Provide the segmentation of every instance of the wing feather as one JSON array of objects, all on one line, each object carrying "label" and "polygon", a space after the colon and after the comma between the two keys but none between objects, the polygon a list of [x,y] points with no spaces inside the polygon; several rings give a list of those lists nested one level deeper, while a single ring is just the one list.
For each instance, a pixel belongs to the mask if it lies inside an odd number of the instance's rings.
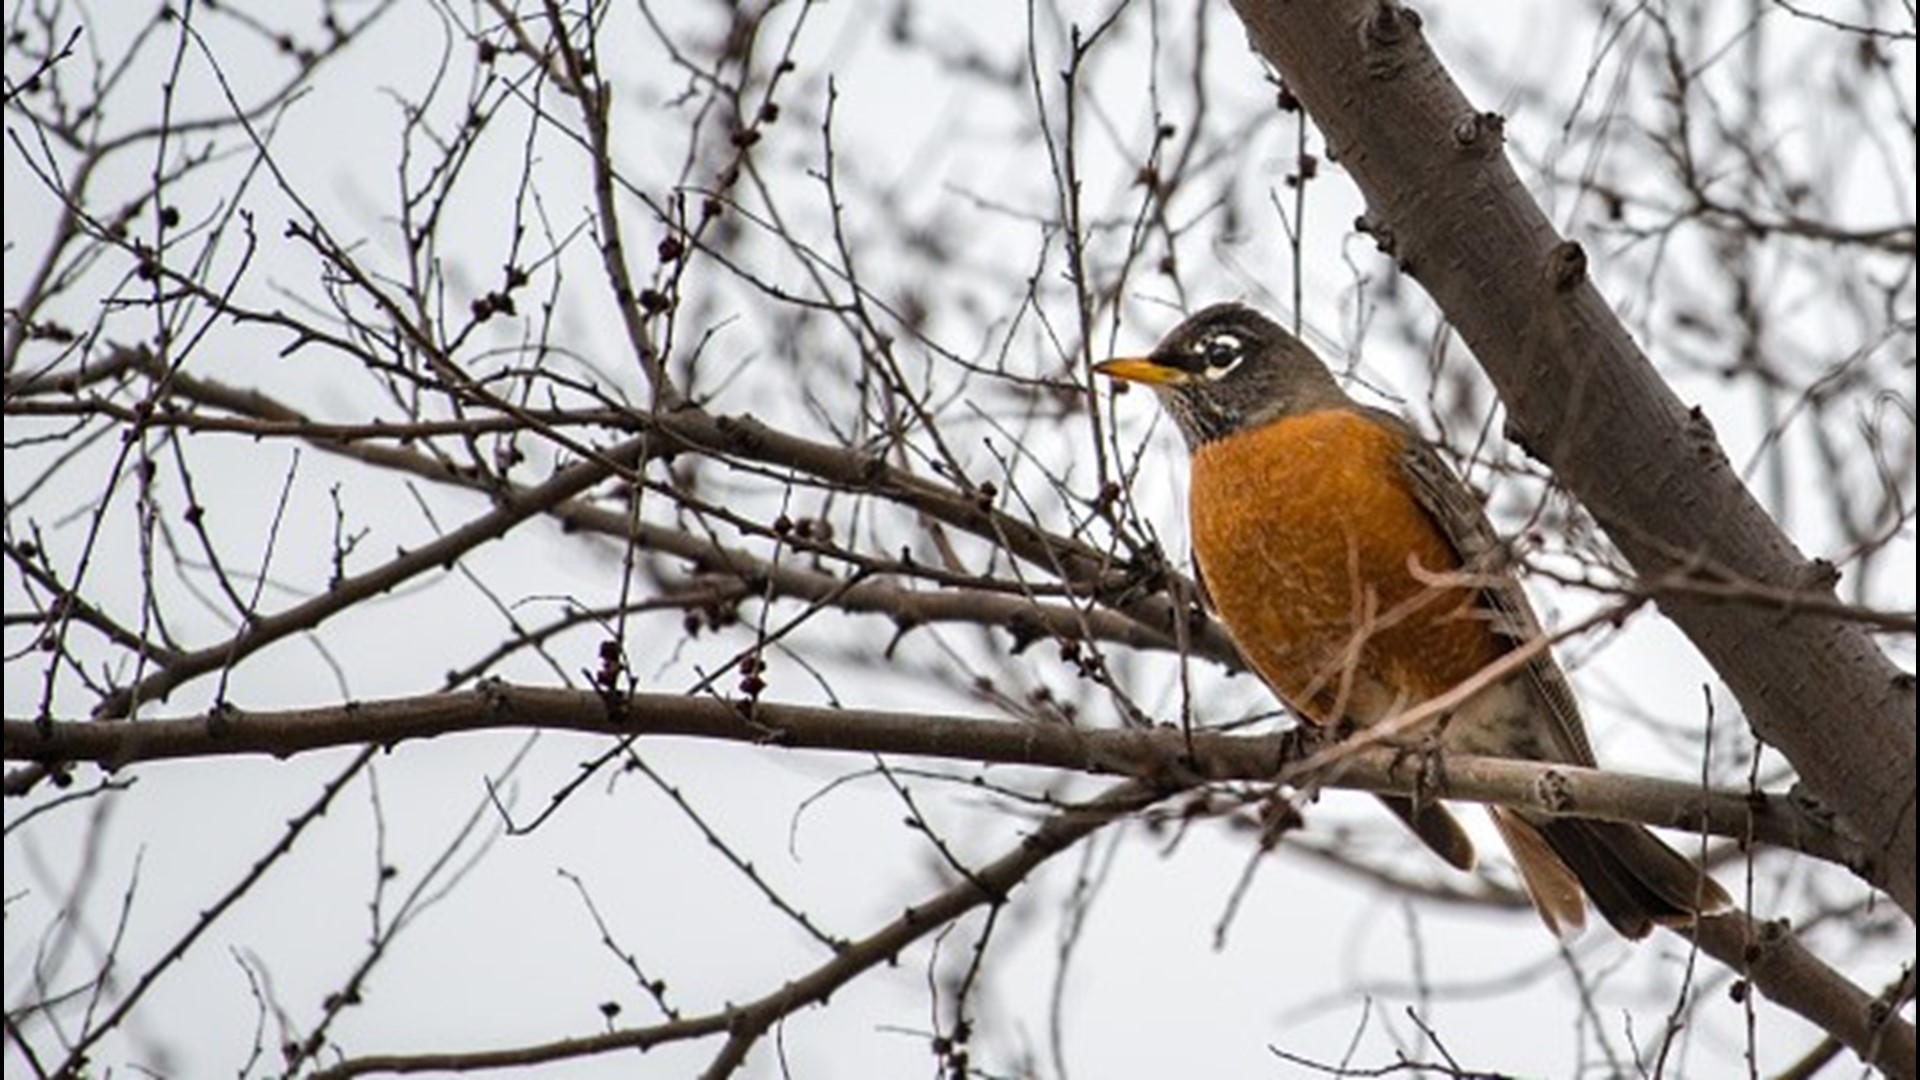
[{"label": "wing feather", "polygon": [[[1464,572],[1483,579],[1476,601],[1508,650],[1537,639],[1545,634],[1512,568],[1512,551],[1494,529],[1479,498],[1442,459],[1431,444],[1392,413],[1374,411],[1377,417],[1405,434],[1401,463],[1415,498],[1458,555]],[[1542,705],[1542,715],[1552,721],[1550,729],[1566,763],[1591,766],[1596,763],[1570,684],[1550,651],[1541,651],[1527,664],[1522,678],[1531,695]]]}]

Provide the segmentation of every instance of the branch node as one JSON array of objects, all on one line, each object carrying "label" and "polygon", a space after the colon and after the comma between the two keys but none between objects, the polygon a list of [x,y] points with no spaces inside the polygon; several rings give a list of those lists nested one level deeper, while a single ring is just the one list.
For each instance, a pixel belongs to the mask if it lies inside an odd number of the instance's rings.
[{"label": "branch node", "polygon": [[1536,794],[1545,809],[1556,814],[1564,814],[1573,811],[1576,803],[1567,776],[1555,770],[1543,773],[1536,783]]},{"label": "branch node", "polygon": [[208,734],[217,739],[225,736],[231,733],[235,723],[241,716],[239,708],[223,698],[214,702],[206,714],[205,720]]},{"label": "branch node", "polygon": [[1388,80],[1398,77],[1404,69],[1423,22],[1418,13],[1392,0],[1381,0],[1361,25],[1361,44],[1366,56],[1365,66],[1368,77],[1377,80]]},{"label": "branch node", "polygon": [[1692,444],[1695,455],[1703,465],[1724,467],[1725,461],[1713,423],[1701,406],[1695,405],[1689,408],[1685,426],[1686,439]]},{"label": "branch node", "polygon": [[1744,961],[1751,967],[1762,961],[1768,953],[1783,943],[1791,940],[1791,922],[1785,918],[1754,920],[1755,934],[1745,947],[1743,954]]},{"label": "branch node", "polygon": [[1382,220],[1370,214],[1361,214],[1354,219],[1353,226],[1356,231],[1373,238],[1378,251],[1389,256],[1396,254],[1397,242],[1394,230]]},{"label": "branch node", "polygon": [[1006,620],[1005,629],[1014,637],[1009,654],[1018,655],[1047,635],[1048,629],[1037,613],[1029,609],[1020,609],[1013,612]]},{"label": "branch node", "polygon": [[751,454],[764,448],[764,440],[758,422],[747,416],[723,416],[715,417],[715,427],[729,442],[730,448],[739,452]]},{"label": "branch node", "polygon": [[1842,575],[1840,569],[1831,561],[1822,557],[1816,557],[1807,561],[1799,568],[1798,579],[1795,583],[1796,590],[1821,593],[1831,592],[1839,583]]},{"label": "branch node", "polygon": [[1496,111],[1475,112],[1456,123],[1452,129],[1452,137],[1457,148],[1463,152],[1476,157],[1489,156],[1500,148],[1504,141],[1504,117]]},{"label": "branch node", "polygon": [[1588,265],[1587,257],[1582,246],[1577,241],[1563,240],[1553,248],[1548,257],[1548,278],[1555,293],[1567,293],[1586,281]]}]

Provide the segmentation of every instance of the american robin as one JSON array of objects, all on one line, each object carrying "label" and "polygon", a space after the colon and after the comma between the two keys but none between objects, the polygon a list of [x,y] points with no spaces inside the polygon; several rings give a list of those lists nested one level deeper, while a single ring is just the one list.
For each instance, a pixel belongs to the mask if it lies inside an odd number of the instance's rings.
[{"label": "american robin", "polygon": [[[1147,357],[1109,360],[1096,368],[1107,377],[1150,386],[1183,435],[1190,451],[1190,536],[1203,591],[1251,666],[1295,713],[1323,728],[1367,727],[1448,692],[1542,631],[1480,503],[1427,442],[1395,415],[1356,403],[1305,344],[1245,305],[1219,303],[1180,323]],[[1556,934],[1572,933],[1585,923],[1582,888],[1620,934],[1639,939],[1656,923],[1681,924],[1731,905],[1726,893],[1688,860],[1638,825],[1568,818],[1494,806],[1491,813],[1541,917]],[[1592,766],[1596,763],[1569,683],[1549,652],[1539,648],[1515,676],[1489,684],[1437,720],[1435,745],[1441,751]],[[1444,806],[1391,798],[1387,803],[1441,856],[1464,870],[1473,866],[1473,844]]]}]

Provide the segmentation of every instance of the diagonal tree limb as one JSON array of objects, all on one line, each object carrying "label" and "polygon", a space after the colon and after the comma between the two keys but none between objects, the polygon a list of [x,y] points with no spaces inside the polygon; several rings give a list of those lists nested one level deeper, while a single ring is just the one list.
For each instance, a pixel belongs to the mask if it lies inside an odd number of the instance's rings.
[{"label": "diagonal tree limb", "polygon": [[314,1074],[313,1080],[340,1080],[380,1073],[461,1072],[526,1066],[724,1034],[727,1038],[703,1076],[718,1078],[735,1074],[757,1041],[778,1022],[813,1005],[825,1003],[837,990],[867,971],[895,960],[903,950],[977,908],[1005,903],[1010,892],[1048,860],[1100,828],[1148,806],[1171,791],[1142,781],[1121,782],[1087,803],[1065,809],[1038,826],[1007,853],[963,877],[927,901],[907,908],[901,915],[865,937],[852,942],[826,962],[754,1000],[716,1012],[654,1025],[495,1051],[369,1055],[350,1058]]},{"label": "diagonal tree limb", "polygon": [[324,593],[273,614],[254,619],[229,640],[175,656],[151,674],[101,700],[94,712],[100,718],[128,716],[146,702],[163,699],[174,689],[199,676],[228,667],[272,643],[314,627],[363,600],[388,591],[422,573],[444,567],[476,547],[500,538],[521,522],[583,492],[639,459],[645,453],[646,439],[643,435],[607,450],[600,459],[575,462],[541,484],[512,495],[502,495],[500,506],[447,534],[365,572],[346,578]]},{"label": "diagonal tree limb", "polygon": [[[1324,133],[1331,156],[1351,175],[1370,207],[1361,224],[1432,296],[1489,375],[1507,408],[1514,440],[1550,465],[1556,477],[1587,507],[1643,578],[1661,580],[1677,573],[1712,581],[1750,582],[1793,592],[1831,592],[1835,568],[1801,554],[1739,480],[1702,413],[1680,403],[1588,278],[1584,250],[1559,236],[1502,153],[1501,117],[1474,109],[1425,41],[1418,15],[1390,0],[1233,0],[1255,49],[1277,69]],[[1756,733],[1792,761],[1808,793],[1869,841],[1872,857],[1856,868],[1866,881],[1891,895],[1911,919],[1915,914],[1915,679],[1889,661],[1862,627],[1819,615],[1788,618],[1787,606],[1723,601],[1706,592],[1662,591],[1660,608],[1684,631],[1735,694]]]},{"label": "diagonal tree limb", "polygon": [[1811,953],[1783,921],[1761,921],[1737,911],[1703,920],[1697,929],[1674,930],[1676,934],[1696,940],[1702,950],[1739,974],[1767,998],[1809,1020],[1890,1077],[1912,1080],[1916,1069],[1916,1034],[1914,1026],[1901,1018],[1895,1008],[1867,993]]}]

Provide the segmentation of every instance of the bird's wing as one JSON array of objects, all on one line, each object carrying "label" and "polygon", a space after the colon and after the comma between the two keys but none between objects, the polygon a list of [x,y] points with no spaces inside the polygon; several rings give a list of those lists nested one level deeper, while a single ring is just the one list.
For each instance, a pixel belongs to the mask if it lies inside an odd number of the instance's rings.
[{"label": "bird's wing", "polygon": [[[1476,602],[1507,650],[1543,636],[1542,628],[1512,568],[1511,551],[1494,530],[1477,495],[1451,469],[1428,442],[1397,417],[1383,411],[1379,415],[1405,435],[1401,463],[1417,501],[1458,555],[1463,572],[1483,578]],[[1523,678],[1552,721],[1552,727],[1569,764],[1593,765],[1595,761],[1571,686],[1549,650],[1541,650],[1527,663]]]}]

